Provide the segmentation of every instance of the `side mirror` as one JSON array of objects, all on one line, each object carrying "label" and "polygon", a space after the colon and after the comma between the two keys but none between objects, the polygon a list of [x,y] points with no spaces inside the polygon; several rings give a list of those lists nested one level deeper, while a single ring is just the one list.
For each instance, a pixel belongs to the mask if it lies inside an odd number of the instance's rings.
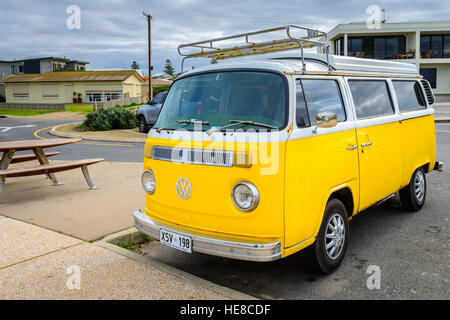
[{"label": "side mirror", "polygon": [[324,111],[326,112],[321,112],[316,115],[316,125],[314,126],[313,133],[317,135],[317,130],[319,127],[326,128],[331,128],[336,126],[338,122],[337,119],[337,114],[334,112],[328,111]]}]

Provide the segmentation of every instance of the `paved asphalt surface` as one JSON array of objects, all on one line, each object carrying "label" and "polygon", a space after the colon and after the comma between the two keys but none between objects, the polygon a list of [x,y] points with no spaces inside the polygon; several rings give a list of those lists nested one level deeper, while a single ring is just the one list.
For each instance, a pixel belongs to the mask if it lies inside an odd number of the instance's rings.
[{"label": "paved asphalt surface", "polygon": [[[428,189],[426,203],[420,212],[410,213],[401,209],[396,199],[358,214],[350,224],[350,241],[344,261],[340,268],[332,275],[322,276],[310,271],[302,253],[296,254],[285,259],[269,263],[257,263],[218,258],[201,254],[186,254],[163,246],[155,242],[145,245],[142,249],[151,257],[211,281],[263,299],[311,299],[315,298],[330,299],[450,299],[450,235],[449,231],[450,205],[450,123],[436,125],[438,147],[437,158],[445,163],[445,171],[441,173],[434,172],[428,175]],[[132,143],[120,144],[97,142],[83,143],[54,148],[62,153],[57,159],[77,159],[95,157],[103,157],[107,161],[121,161],[142,162],[143,144]],[[0,119],[0,141],[38,139],[33,135],[36,130],[71,121],[30,121],[26,119]],[[367,268],[372,265],[379,266],[381,273],[381,289],[367,289],[366,282],[369,276]],[[34,124],[34,127],[13,128],[3,133],[2,127],[10,127]],[[52,138],[43,130],[37,134],[47,138]]]},{"label": "paved asphalt surface", "polygon": [[[52,148],[45,149],[45,151],[59,151],[60,155],[50,158],[56,160],[75,160],[91,158],[103,158],[107,161],[116,162],[143,162],[143,143],[128,143],[100,142],[84,140],[82,143],[73,144]],[[39,120],[23,117],[25,118],[0,118],[0,142],[15,140],[23,140],[40,139],[34,135],[34,133],[41,138],[59,138],[49,134],[47,130],[51,127],[61,124],[80,121],[79,119],[72,120]],[[7,131],[3,132],[6,129],[3,127],[8,127]],[[30,125],[30,127],[20,127]],[[25,154],[30,152],[21,152]],[[46,128],[46,130],[38,130]],[[21,154],[19,151],[17,154]]]}]

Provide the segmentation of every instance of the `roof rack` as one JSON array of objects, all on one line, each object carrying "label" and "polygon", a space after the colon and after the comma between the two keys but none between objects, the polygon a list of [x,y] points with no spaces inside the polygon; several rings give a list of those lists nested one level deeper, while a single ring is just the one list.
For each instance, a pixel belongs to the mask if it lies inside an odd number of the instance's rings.
[{"label": "roof rack", "polygon": [[[288,25],[274,28],[256,31],[230,36],[180,45],[179,44],[178,49],[179,54],[184,57],[182,61],[182,74],[184,71],[184,61],[189,58],[208,58],[216,60],[221,60],[243,56],[290,50],[300,48],[301,52],[302,66],[303,72],[306,72],[306,67],[303,50],[306,48],[321,47],[325,49],[326,57],[329,71],[333,71],[329,61],[329,46],[327,43],[327,36],[325,32],[295,25]],[[286,38],[264,42],[256,43],[249,41],[249,36],[264,34],[286,30]],[[245,45],[225,48],[219,48],[217,45],[218,42],[235,39],[245,40]],[[296,37],[292,35],[292,31],[306,31],[306,36],[300,37]],[[183,52],[185,48],[196,49],[190,52]]]}]

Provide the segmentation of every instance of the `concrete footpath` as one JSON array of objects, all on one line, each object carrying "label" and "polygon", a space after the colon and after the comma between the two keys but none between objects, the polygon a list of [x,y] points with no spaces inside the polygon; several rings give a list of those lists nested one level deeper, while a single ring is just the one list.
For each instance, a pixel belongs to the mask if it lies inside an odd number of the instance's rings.
[{"label": "concrete footpath", "polygon": [[96,245],[30,224],[2,216],[0,216],[0,299],[175,299],[227,299],[229,298],[195,283],[164,271],[149,264],[138,261]]}]

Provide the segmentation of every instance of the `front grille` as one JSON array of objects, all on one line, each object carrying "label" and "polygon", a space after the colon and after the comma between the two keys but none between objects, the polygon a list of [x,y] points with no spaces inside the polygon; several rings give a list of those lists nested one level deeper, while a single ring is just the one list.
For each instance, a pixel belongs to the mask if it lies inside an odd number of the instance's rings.
[{"label": "front grille", "polygon": [[204,165],[208,165],[229,167],[233,166],[233,151],[211,150],[196,149],[174,148],[170,147],[154,146],[153,151],[152,158],[157,160],[161,160],[180,163],[184,163]]}]

